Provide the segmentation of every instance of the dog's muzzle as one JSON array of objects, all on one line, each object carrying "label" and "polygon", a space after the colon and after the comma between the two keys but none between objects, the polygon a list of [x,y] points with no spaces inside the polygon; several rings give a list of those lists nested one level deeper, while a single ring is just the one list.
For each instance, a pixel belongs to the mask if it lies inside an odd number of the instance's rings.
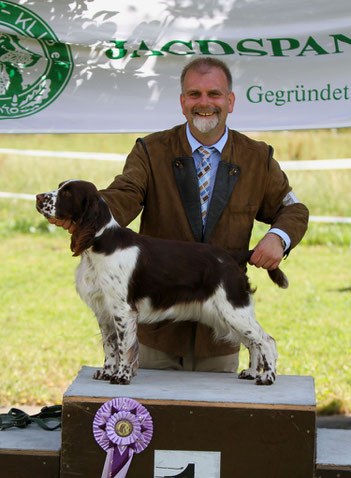
[{"label": "dog's muzzle", "polygon": [[55,217],[55,212],[56,212],[54,196],[52,193],[43,193],[36,195],[36,209],[47,218],[51,218]]}]

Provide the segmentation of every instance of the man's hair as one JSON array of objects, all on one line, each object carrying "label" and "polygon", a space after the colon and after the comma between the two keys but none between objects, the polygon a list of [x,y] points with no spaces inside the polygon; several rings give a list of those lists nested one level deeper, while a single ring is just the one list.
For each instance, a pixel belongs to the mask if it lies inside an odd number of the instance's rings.
[{"label": "man's hair", "polygon": [[232,82],[233,84],[232,76],[230,70],[226,64],[222,61],[215,58],[209,57],[204,58],[198,58],[188,63],[183,69],[181,75],[181,88],[183,93],[184,79],[189,70],[195,70],[201,74],[205,74],[213,68],[218,68],[222,70],[225,75],[227,79],[229,93],[232,91]]}]

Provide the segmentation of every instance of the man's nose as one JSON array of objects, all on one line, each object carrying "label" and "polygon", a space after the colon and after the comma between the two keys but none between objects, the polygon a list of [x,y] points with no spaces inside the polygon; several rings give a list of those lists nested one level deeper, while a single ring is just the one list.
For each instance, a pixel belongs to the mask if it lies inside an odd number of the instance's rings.
[{"label": "man's nose", "polygon": [[210,99],[207,93],[202,93],[199,99],[199,103],[201,106],[205,106],[209,105],[210,101]]}]

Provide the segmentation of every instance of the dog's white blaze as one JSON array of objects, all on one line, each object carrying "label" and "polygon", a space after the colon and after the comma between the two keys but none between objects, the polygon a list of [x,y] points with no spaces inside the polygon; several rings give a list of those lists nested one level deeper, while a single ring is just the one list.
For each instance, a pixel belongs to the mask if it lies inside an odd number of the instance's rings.
[{"label": "dog's white blaze", "polygon": [[67,180],[61,184],[61,186],[57,189],[56,193],[57,192],[61,189],[66,185],[72,182],[76,182],[79,181],[77,182],[81,181],[77,179],[69,179],[71,180]]}]

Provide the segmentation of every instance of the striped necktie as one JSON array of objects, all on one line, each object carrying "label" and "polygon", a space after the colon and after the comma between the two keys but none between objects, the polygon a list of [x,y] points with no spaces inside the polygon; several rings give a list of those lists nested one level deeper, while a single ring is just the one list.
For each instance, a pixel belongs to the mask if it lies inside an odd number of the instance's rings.
[{"label": "striped necktie", "polygon": [[205,225],[205,219],[207,214],[209,197],[210,185],[210,179],[211,167],[210,163],[209,158],[214,148],[205,148],[201,146],[198,150],[202,158],[198,168],[197,169],[197,173],[199,186],[201,209],[201,211],[203,226]]}]

